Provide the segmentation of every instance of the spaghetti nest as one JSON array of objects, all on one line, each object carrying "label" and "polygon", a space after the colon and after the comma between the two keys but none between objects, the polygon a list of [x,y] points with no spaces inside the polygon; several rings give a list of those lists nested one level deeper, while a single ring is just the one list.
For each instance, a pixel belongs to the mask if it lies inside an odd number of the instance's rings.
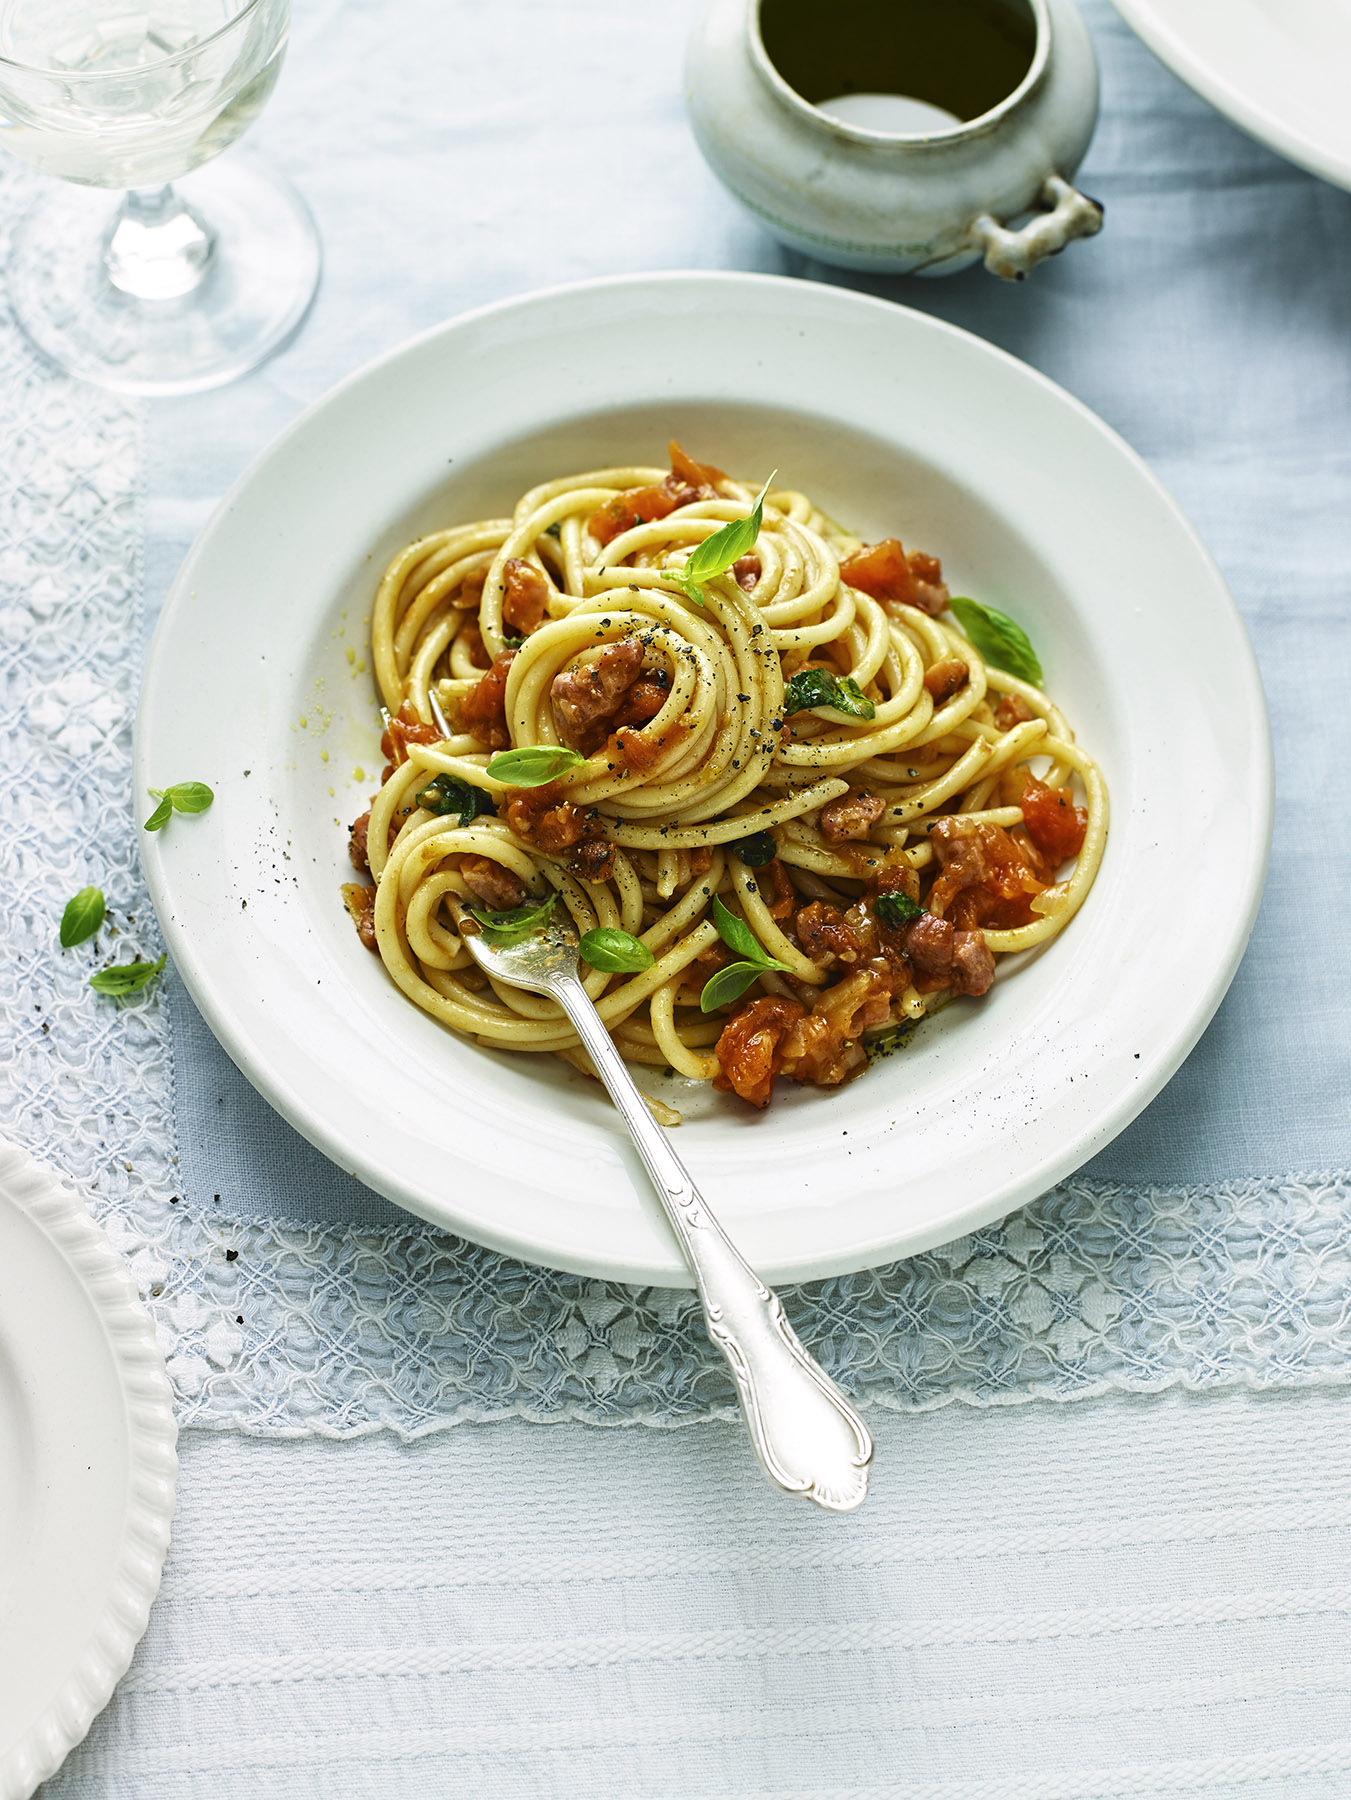
[{"label": "spaghetti nest", "polygon": [[[571,1027],[554,1003],[488,980],[460,944],[450,901],[498,910],[557,895],[583,934],[604,928],[610,945],[637,943],[621,973],[582,965],[585,984],[625,1058],[717,1084],[762,1107],[778,1074],[831,1087],[849,1077],[916,1019],[954,995],[986,992],[997,955],[1031,949],[1063,930],[1084,900],[1101,860],[1108,816],[1104,782],[1055,706],[1026,675],[1039,672],[1027,638],[1004,615],[958,600],[966,631],[950,608],[938,560],[889,540],[866,547],[797,491],[769,487],[756,536],[753,489],[671,446],[672,469],[612,468],[544,483],[523,495],[511,517],[465,524],[418,540],[394,560],[381,582],[372,617],[374,665],[387,716],[384,783],[352,834],[352,858],[375,882],[345,890],[357,926],[408,998],[448,1026],[491,1046],[557,1054],[589,1070]],[[1011,629],[1017,674],[981,658],[982,618]]]}]

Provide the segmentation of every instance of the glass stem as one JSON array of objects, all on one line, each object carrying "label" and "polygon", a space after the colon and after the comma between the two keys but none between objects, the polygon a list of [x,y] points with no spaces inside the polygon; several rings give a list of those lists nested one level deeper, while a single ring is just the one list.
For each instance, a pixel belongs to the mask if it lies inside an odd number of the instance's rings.
[{"label": "glass stem", "polygon": [[159,187],[128,190],[105,238],[104,263],[109,282],[121,292],[145,300],[178,298],[193,291],[203,279],[212,260],[214,236],[170,184]]}]

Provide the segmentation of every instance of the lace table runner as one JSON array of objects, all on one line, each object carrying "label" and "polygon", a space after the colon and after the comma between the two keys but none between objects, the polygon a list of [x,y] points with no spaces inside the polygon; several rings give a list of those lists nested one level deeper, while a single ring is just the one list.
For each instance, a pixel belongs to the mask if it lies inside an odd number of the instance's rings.
[{"label": "lace table runner", "polygon": [[[521,1265],[418,1224],[379,1231],[200,1213],[180,1194],[167,995],[161,983],[122,1003],[95,994],[86,983],[99,956],[88,946],[61,952],[55,930],[65,899],[89,882],[107,892],[113,944],[152,957],[161,947],[136,862],[139,812],[130,793],[130,741],[143,641],[138,572],[143,421],[138,408],[62,377],[31,354],[6,315],[0,318],[0,415],[8,451],[0,464],[0,746],[8,807],[0,854],[8,923],[0,942],[0,990],[8,1022],[0,1074],[0,1130],[73,1177],[128,1258],[158,1322],[185,1423],[275,1435],[350,1436],[386,1427],[410,1438],[459,1421],[506,1418],[673,1425],[730,1413],[734,1395],[687,1293],[626,1288]],[[895,1267],[803,1286],[785,1296],[796,1325],[829,1370],[861,1401],[902,1409],[1081,1397],[1110,1390],[1345,1383],[1351,1366],[1351,1235],[1346,1177],[1333,1173],[1205,1187],[1135,1188],[1072,1180],[1008,1222]],[[0,166],[0,207],[12,219],[28,190],[23,170]]]}]

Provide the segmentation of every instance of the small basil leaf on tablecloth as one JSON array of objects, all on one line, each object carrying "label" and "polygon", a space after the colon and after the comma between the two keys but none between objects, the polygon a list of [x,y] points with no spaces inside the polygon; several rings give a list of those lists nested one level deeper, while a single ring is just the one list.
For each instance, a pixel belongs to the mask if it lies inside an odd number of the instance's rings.
[{"label": "small basil leaf on tablecloth", "polygon": [[729,522],[697,545],[680,570],[667,572],[695,604],[704,605],[704,583],[727,570],[743,555],[753,549],[762,528],[763,503],[774,473],[761,489],[749,516]]},{"label": "small basil leaf on tablecloth", "polygon": [[863,693],[857,681],[851,677],[837,677],[822,668],[801,669],[791,677],[785,692],[784,716],[801,711],[824,707],[829,707],[849,717],[871,721],[875,716],[875,705]]},{"label": "small basil leaf on tablecloth", "polygon": [[1016,621],[997,609],[964,597],[951,597],[948,603],[967,637],[986,661],[1004,672],[1038,686],[1044,681],[1043,672],[1035,651],[1025,631]]},{"label": "small basil leaf on tablecloth", "polygon": [[140,990],[162,971],[168,958],[165,952],[154,962],[140,961],[114,964],[94,974],[89,981],[90,986],[100,992],[115,996],[124,996]]},{"label": "small basil leaf on tablecloth", "polygon": [[596,970],[609,973],[636,973],[651,967],[655,960],[652,950],[630,933],[621,929],[603,927],[589,931],[582,936],[579,947],[580,957]]},{"label": "small basil leaf on tablecloth", "polygon": [[59,940],[63,948],[73,947],[93,936],[103,923],[106,909],[104,895],[97,887],[87,886],[73,896],[64,909],[59,928]]},{"label": "small basil leaf on tablecloth", "polygon": [[541,745],[517,748],[497,755],[487,766],[486,774],[507,785],[526,787],[543,785],[568,769],[583,763],[586,759],[576,751],[566,747]]}]

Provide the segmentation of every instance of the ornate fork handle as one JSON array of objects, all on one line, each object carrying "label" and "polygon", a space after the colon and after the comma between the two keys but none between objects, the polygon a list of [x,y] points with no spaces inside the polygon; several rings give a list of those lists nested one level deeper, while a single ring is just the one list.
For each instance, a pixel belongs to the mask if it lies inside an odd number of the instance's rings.
[{"label": "ornate fork handle", "polygon": [[755,1274],[727,1237],[650,1112],[581,983],[574,975],[563,975],[550,982],[548,990],[567,1013],[632,1136],[694,1274],[710,1337],[725,1357],[734,1378],[754,1448],[769,1478],[788,1492],[802,1494],[824,1507],[844,1511],[858,1506],[866,1495],[872,1439],[863,1421],[799,1341],[788,1322],[779,1299]]}]

